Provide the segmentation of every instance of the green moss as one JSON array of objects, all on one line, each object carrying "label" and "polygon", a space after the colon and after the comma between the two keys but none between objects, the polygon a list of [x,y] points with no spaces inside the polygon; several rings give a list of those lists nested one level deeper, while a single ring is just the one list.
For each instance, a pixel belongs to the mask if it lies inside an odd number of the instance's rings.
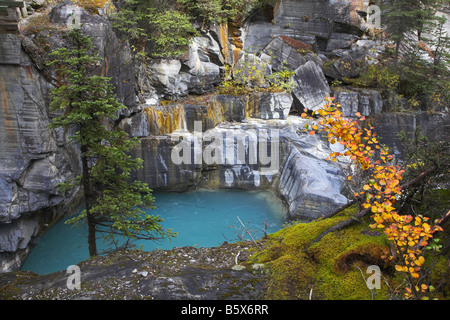
[{"label": "green moss", "polygon": [[385,286],[371,291],[367,286],[365,281],[371,274],[366,273],[368,265],[378,265],[383,271],[384,263],[380,257],[387,243],[384,235],[369,228],[370,219],[333,233],[328,234],[317,243],[313,243],[314,239],[325,230],[354,214],[358,207],[352,207],[332,218],[326,219],[319,219],[309,223],[298,223],[287,227],[269,236],[265,244],[265,249],[254,254],[250,261],[254,262],[265,263],[270,271],[268,288],[266,298],[271,299],[333,299],[387,299],[389,294],[389,288]]}]

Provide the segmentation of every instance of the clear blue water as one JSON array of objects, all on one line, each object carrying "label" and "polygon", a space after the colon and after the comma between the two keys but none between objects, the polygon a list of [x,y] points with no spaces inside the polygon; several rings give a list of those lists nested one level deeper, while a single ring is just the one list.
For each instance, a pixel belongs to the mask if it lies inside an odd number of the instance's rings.
[{"label": "clear blue water", "polygon": [[[168,193],[154,194],[156,209],[148,212],[153,215],[158,215],[164,219],[163,227],[172,229],[178,233],[177,237],[163,242],[143,241],[134,243],[139,247],[143,243],[143,251],[150,251],[158,248],[163,249],[187,246],[210,247],[218,246],[225,241],[232,242],[237,241],[244,231],[237,217],[241,220],[248,229],[252,230],[252,236],[255,240],[264,236],[264,229],[267,223],[267,233],[271,233],[280,229],[285,221],[285,211],[281,202],[271,192],[217,191],[196,191],[184,193]],[[69,266],[88,259],[87,230],[84,226],[76,228],[63,223],[68,219],[63,219],[51,227],[44,235],[28,257],[21,270],[32,271],[39,274],[44,274],[64,270]],[[97,240],[98,252],[108,248],[101,240]],[[249,236],[245,234],[245,239],[250,240]]]}]

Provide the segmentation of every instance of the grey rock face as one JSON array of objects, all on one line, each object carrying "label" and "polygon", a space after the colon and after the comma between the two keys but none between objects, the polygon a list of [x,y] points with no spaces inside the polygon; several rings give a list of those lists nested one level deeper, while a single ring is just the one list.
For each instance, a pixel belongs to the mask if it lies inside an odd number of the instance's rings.
[{"label": "grey rock face", "polygon": [[[35,236],[40,228],[38,220],[24,220],[23,216],[50,207],[61,204],[65,199],[57,189],[57,184],[73,176],[80,169],[76,159],[76,150],[73,146],[69,147],[64,147],[56,132],[48,128],[50,121],[46,99],[50,86],[34,66],[28,55],[23,51],[20,39],[14,35],[0,35],[0,47],[3,54],[0,61],[0,186],[1,193],[0,200],[0,224],[2,237],[0,241],[0,256],[7,255],[14,261],[16,253],[26,248],[31,239]],[[9,268],[10,263],[2,261],[2,268]]]},{"label": "grey rock face", "polygon": [[296,136],[291,132],[287,132],[290,138],[289,153],[280,174],[280,180],[277,190],[288,206],[288,213],[290,219],[314,220],[332,211],[341,205],[347,203],[347,199],[341,192],[344,186],[344,178],[343,173],[339,167],[331,164],[324,160],[329,153],[325,149],[321,149],[320,144],[317,139],[305,136]]},{"label": "grey rock face", "polygon": [[450,135],[450,117],[448,113],[434,113],[423,112],[419,113],[385,113],[373,116],[369,118],[371,125],[375,126],[381,142],[389,146],[395,153],[397,157],[401,158],[404,153],[404,146],[398,134],[403,131],[406,135],[407,139],[412,139],[416,129],[420,128],[423,133],[431,142],[436,141],[445,141]]},{"label": "grey rock face", "polygon": [[379,91],[374,90],[364,89],[354,89],[352,90],[338,90],[333,93],[333,96],[336,98],[334,102],[341,105],[342,111],[345,116],[354,116],[358,112],[365,116],[372,115],[377,115],[382,113],[383,107],[383,100]]},{"label": "grey rock face", "polygon": [[321,68],[317,66],[314,62],[308,60],[308,62],[296,69],[294,76],[294,82],[297,84],[293,91],[297,109],[302,112],[304,108],[311,110],[316,110],[323,107],[325,104],[325,97],[330,95],[330,89]]},{"label": "grey rock face", "polygon": [[290,69],[295,70],[309,61],[313,61],[319,65],[323,64],[322,63],[321,59],[315,56],[312,52],[307,52],[312,49],[312,47],[298,40],[284,36],[280,36],[275,38],[264,48],[263,53],[268,56],[271,57],[270,62],[274,70],[277,71],[281,70],[284,65]]},{"label": "grey rock face", "polygon": [[20,39],[16,35],[0,34],[1,39],[0,46],[0,64],[13,65],[19,65],[21,61],[20,51],[21,45]]},{"label": "grey rock face", "polygon": [[[334,164],[325,160],[331,152],[318,137],[312,137],[307,134],[298,134],[297,130],[304,122],[296,123],[292,116],[287,120],[273,120],[269,123],[256,119],[247,118],[247,123],[224,123],[204,132],[193,132],[181,131],[162,136],[151,136],[141,139],[141,144],[133,155],[144,159],[144,168],[135,174],[134,178],[147,182],[152,189],[164,191],[184,191],[199,188],[235,188],[247,190],[274,189],[286,203],[289,213],[289,218],[311,220],[319,217],[345,203],[347,199],[341,193],[345,183],[344,173],[340,166],[347,167],[348,163]],[[263,158],[261,152],[267,152],[268,158]]]},{"label": "grey rock face", "polygon": [[[62,199],[57,197],[56,184],[61,181],[56,176],[64,177],[72,170],[64,165],[63,152],[56,155],[59,150],[56,133],[48,128],[49,120],[46,104],[43,98],[46,94],[46,87],[41,86],[42,78],[21,49],[21,46],[16,46],[16,50],[10,52],[21,58],[20,64],[16,66],[5,64],[0,64],[1,98],[2,104],[0,122],[2,122],[0,134],[0,176],[2,187],[5,192],[2,197],[3,201],[0,205],[3,209],[0,215],[0,221],[9,221],[18,218],[21,213],[38,210]],[[55,168],[62,169],[65,167],[66,173],[62,174]]]},{"label": "grey rock face", "polygon": [[[133,61],[131,54],[130,47],[126,41],[119,41],[114,32],[110,23],[104,16],[100,15],[92,14],[74,4],[70,1],[65,1],[53,8],[49,14],[50,22],[62,28],[79,25],[83,33],[88,36],[92,37],[92,41],[98,52],[99,56],[104,62],[102,70],[98,70],[100,74],[111,78],[111,82],[114,86],[116,90],[118,100],[128,107],[127,108],[120,113],[126,116],[137,111],[139,100],[143,100],[147,97],[140,92],[145,92],[140,90],[139,91],[135,79],[136,70],[134,70]],[[60,40],[52,44],[51,50],[67,46],[67,42],[57,34],[52,34],[52,38]],[[145,82],[145,79],[138,79],[138,82]]]}]

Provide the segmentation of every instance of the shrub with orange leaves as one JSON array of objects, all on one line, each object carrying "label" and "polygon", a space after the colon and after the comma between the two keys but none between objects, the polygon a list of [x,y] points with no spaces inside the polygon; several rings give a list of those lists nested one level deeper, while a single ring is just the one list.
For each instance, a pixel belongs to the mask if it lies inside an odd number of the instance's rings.
[{"label": "shrub with orange leaves", "polygon": [[[370,227],[382,229],[392,244],[392,250],[386,252],[383,258],[388,261],[394,261],[396,271],[405,273],[409,284],[405,289],[405,298],[421,298],[429,288],[426,284],[420,284],[421,279],[420,272],[425,260],[423,253],[423,249],[436,231],[442,231],[441,227],[437,225],[432,226],[427,222],[429,218],[421,216],[399,215],[395,208],[396,199],[402,194],[401,182],[403,171],[399,166],[389,164],[393,157],[389,153],[389,148],[382,147],[371,128],[361,128],[358,122],[366,119],[360,113],[356,113],[357,119],[344,117],[339,105],[332,104],[333,98],[326,97],[328,103],[323,109],[315,110],[312,114],[320,117],[316,120],[305,112],[300,116],[317,122],[310,127],[306,125],[306,130],[312,135],[323,131],[331,144],[339,143],[345,147],[343,152],[333,152],[329,155],[332,161],[337,161],[337,157],[342,156],[350,157],[364,171],[369,173],[367,183],[362,187],[362,191],[353,195],[363,199],[362,207],[371,211],[374,222]],[[353,179],[350,175],[349,180]]]}]

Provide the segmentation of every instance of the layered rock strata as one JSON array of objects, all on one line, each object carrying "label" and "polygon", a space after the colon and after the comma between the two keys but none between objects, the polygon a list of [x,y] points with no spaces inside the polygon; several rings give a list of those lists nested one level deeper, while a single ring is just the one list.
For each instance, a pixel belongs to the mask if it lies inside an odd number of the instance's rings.
[{"label": "layered rock strata", "polygon": [[[201,105],[192,100],[185,104],[178,104],[164,108],[165,114],[154,116],[163,112],[160,107],[149,107],[121,123],[119,127],[140,138],[141,144],[132,154],[144,160],[143,169],[137,172],[134,178],[148,183],[151,188],[160,191],[183,191],[201,188],[234,188],[247,190],[274,189],[287,205],[289,219],[314,219],[345,203],[347,199],[342,194],[348,162],[337,164],[329,163],[326,159],[331,150],[319,139],[301,131],[307,121],[294,116],[279,119],[279,113],[264,114],[263,120],[255,117],[253,112],[255,102],[264,101],[264,105],[273,109],[283,109],[283,100],[280,94],[263,94],[254,97],[240,96],[213,96]],[[275,101],[272,105],[266,101]]]}]

